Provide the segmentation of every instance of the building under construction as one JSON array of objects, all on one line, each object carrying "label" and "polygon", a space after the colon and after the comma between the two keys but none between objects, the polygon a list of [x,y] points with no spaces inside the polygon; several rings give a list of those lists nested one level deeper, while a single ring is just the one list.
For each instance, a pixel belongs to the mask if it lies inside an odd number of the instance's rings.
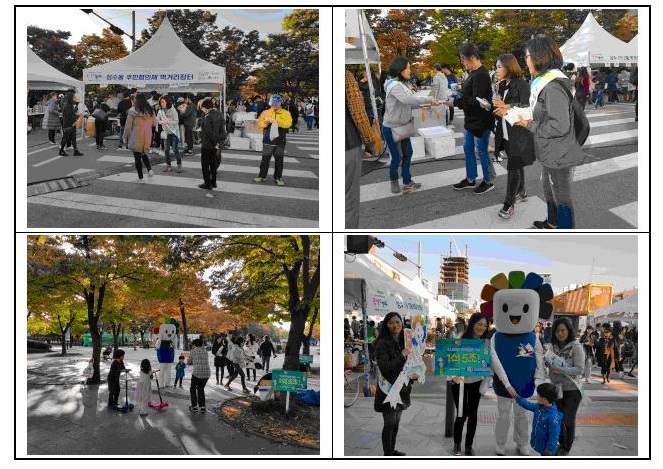
[{"label": "building under construction", "polygon": [[438,287],[438,294],[447,296],[450,300],[451,304],[455,306],[457,313],[463,314],[469,309],[469,265],[466,247],[466,252],[465,256],[451,256],[451,251],[448,256],[441,255],[440,280]]}]

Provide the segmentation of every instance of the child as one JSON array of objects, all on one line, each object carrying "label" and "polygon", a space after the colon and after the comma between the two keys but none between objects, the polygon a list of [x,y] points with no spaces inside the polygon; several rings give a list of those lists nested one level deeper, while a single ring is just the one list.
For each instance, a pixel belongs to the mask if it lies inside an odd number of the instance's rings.
[{"label": "child", "polygon": [[112,410],[117,410],[118,406],[118,400],[120,392],[120,376],[122,372],[126,370],[123,361],[125,353],[122,349],[117,349],[114,356],[107,378],[109,394],[108,408]]},{"label": "child", "polygon": [[550,383],[542,383],[537,388],[537,404],[532,403],[519,396],[516,398],[519,405],[528,410],[534,412],[530,444],[535,451],[544,456],[556,455],[563,416],[558,410],[554,402],[557,397],[557,390],[555,386]]},{"label": "child", "polygon": [[184,370],[186,367],[186,365],[184,361],[185,357],[181,355],[180,354],[178,363],[175,367],[176,371],[176,377],[174,385],[174,387],[177,387],[178,378],[180,383],[179,387],[183,389],[182,382],[184,375]]},{"label": "child", "polygon": [[137,402],[138,410],[140,416],[146,416],[147,414],[148,403],[151,395],[151,380],[153,377],[153,372],[150,361],[147,359],[142,359],[140,367],[140,375],[136,389],[135,398]]},{"label": "child", "polygon": [[85,379],[83,383],[83,385],[88,385],[90,381],[94,374],[94,365],[93,358],[91,358],[88,363],[87,367],[84,369],[83,374]]}]

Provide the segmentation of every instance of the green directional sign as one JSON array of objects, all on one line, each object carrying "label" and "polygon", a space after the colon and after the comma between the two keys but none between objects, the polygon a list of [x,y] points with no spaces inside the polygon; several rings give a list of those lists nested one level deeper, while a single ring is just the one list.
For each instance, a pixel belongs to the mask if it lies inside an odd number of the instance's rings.
[{"label": "green directional sign", "polygon": [[298,371],[276,370],[272,370],[272,386],[275,391],[283,391],[294,392],[308,388],[307,387],[307,373]]},{"label": "green directional sign", "polygon": [[299,357],[299,363],[302,364],[312,364],[313,362],[313,356],[311,355],[301,354]]}]

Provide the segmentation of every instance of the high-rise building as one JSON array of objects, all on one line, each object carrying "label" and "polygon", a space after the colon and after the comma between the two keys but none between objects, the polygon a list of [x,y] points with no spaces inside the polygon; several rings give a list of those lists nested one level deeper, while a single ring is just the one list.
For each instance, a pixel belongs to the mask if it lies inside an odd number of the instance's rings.
[{"label": "high-rise building", "polygon": [[467,256],[445,256],[441,256],[440,281],[438,284],[438,294],[447,296],[456,309],[457,313],[465,313],[469,306],[468,300],[469,294],[469,264]]}]

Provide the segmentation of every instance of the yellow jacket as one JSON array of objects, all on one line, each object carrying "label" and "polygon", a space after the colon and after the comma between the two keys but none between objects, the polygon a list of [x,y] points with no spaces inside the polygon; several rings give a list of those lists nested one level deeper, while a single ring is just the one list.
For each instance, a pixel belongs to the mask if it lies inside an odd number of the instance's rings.
[{"label": "yellow jacket", "polygon": [[258,127],[264,129],[269,125],[266,121],[267,118],[275,118],[279,128],[289,129],[292,125],[292,117],[289,111],[281,108],[274,111],[271,107],[261,113],[257,122]]}]

